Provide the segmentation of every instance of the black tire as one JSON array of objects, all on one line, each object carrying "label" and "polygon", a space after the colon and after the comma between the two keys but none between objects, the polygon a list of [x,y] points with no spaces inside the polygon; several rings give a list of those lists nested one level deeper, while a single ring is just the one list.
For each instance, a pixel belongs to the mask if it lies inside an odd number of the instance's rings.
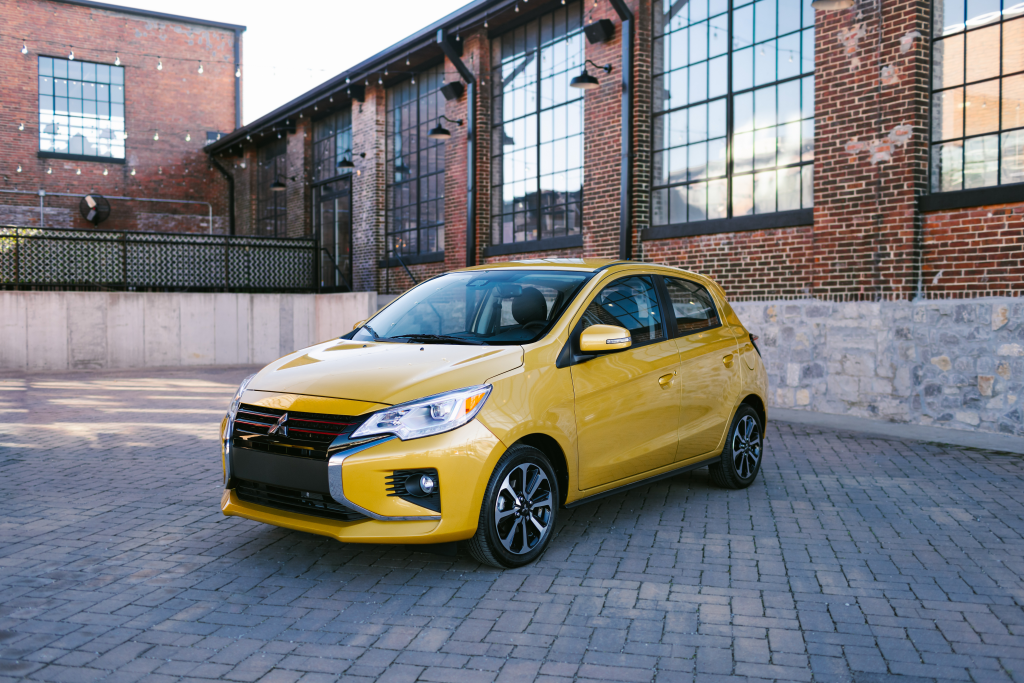
[{"label": "black tire", "polygon": [[[554,471],[546,457],[540,450],[527,445],[515,445],[506,452],[498,462],[487,486],[481,508],[477,533],[468,541],[468,548],[472,556],[481,563],[500,568],[511,568],[525,565],[533,561],[544,551],[551,539],[560,499],[557,480]],[[523,505],[526,496],[521,494],[529,492],[532,486],[533,490],[529,505]]]},{"label": "black tire", "polygon": [[763,458],[763,426],[757,411],[745,404],[739,407],[731,425],[724,448],[719,461],[709,465],[710,477],[713,483],[720,487],[730,489],[741,489],[750,486],[755,480],[760,469]]}]

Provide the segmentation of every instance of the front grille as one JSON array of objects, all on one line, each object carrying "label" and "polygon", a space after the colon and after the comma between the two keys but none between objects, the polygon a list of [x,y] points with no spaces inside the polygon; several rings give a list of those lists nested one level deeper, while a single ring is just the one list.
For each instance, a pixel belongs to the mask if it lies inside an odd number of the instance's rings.
[{"label": "front grille", "polygon": [[236,480],[235,492],[242,501],[306,515],[321,517],[342,521],[354,521],[368,518],[365,515],[335,502],[326,494],[300,491],[244,480]]},{"label": "front grille", "polygon": [[[326,459],[329,444],[339,436],[348,436],[364,421],[363,417],[298,412],[241,404],[234,422],[233,439],[235,445],[289,456]],[[287,418],[274,434],[268,434],[286,412]]]}]

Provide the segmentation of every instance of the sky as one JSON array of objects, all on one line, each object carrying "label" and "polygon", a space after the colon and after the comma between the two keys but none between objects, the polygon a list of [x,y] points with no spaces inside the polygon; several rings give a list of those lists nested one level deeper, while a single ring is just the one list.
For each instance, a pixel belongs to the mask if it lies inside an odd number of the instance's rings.
[{"label": "sky", "polygon": [[176,0],[173,5],[165,0],[107,0],[113,4],[209,20],[245,25],[247,29],[243,36],[243,123],[249,123],[343,71],[465,5],[469,0],[289,0],[273,2],[262,0],[243,2],[236,0]]}]

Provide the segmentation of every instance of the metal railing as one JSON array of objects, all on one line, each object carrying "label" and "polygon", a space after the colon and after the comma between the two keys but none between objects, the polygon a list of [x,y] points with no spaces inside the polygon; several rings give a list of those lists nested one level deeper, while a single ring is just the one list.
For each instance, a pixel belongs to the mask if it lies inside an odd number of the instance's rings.
[{"label": "metal railing", "polygon": [[69,289],[159,291],[309,292],[318,291],[317,240],[309,238],[273,238],[234,236],[0,226],[0,289]]}]

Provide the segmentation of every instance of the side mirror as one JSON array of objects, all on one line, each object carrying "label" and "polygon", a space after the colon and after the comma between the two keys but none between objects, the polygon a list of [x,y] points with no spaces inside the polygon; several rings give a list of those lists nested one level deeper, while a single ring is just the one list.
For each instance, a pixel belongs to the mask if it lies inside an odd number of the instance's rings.
[{"label": "side mirror", "polygon": [[352,329],[355,330],[359,328],[365,324],[370,319],[365,319],[355,323]]},{"label": "side mirror", "polygon": [[622,327],[609,325],[593,325],[583,330],[580,337],[580,351],[587,353],[616,351],[631,347],[631,336],[629,331]]}]

